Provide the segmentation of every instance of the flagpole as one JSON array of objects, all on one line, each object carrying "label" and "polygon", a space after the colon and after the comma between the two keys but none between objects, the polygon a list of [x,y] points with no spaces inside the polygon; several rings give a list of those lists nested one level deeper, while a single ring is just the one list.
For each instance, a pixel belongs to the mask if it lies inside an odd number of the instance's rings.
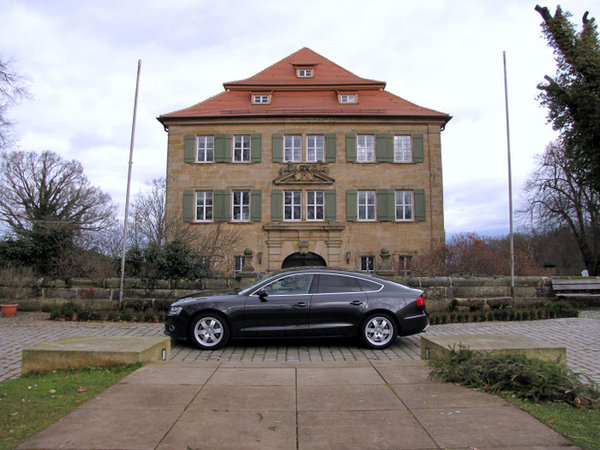
[{"label": "flagpole", "polygon": [[129,158],[126,197],[122,243],[121,268],[119,292],[119,309],[122,309],[124,279],[125,271],[125,259],[127,238],[128,218],[129,207],[130,189],[133,160],[133,155],[135,132],[137,109],[139,86],[141,66],[142,61],[141,58],[138,62],[135,96],[134,105],[132,127]]},{"label": "flagpole", "polygon": [[507,85],[506,54],[503,50],[504,81],[505,99],[506,127],[507,141],[508,171],[509,202],[510,232],[509,236],[510,244],[510,255],[511,277],[511,295],[514,301],[515,274],[514,259],[514,244],[513,221],[513,209],[512,186],[511,152],[510,141],[509,118],[508,96]]}]

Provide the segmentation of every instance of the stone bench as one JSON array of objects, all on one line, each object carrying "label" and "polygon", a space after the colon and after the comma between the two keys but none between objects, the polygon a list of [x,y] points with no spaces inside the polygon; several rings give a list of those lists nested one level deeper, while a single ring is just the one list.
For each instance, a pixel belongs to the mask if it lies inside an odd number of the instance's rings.
[{"label": "stone bench", "polygon": [[448,353],[453,349],[459,352],[461,345],[472,351],[508,354],[521,354],[529,358],[533,358],[545,361],[551,361],[566,364],[566,348],[558,345],[516,334],[497,335],[479,334],[465,334],[449,336],[421,336],[421,359],[425,360]]},{"label": "stone bench", "polygon": [[153,361],[170,361],[171,340],[167,337],[102,336],[76,336],[38,345],[22,350],[22,373],[63,369],[127,364],[142,363]]}]

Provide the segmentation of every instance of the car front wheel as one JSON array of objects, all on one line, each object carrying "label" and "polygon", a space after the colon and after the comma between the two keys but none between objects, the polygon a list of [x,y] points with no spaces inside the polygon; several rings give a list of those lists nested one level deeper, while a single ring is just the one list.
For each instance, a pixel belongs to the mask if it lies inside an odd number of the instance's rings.
[{"label": "car front wheel", "polygon": [[397,336],[398,331],[394,320],[386,314],[379,313],[370,316],[364,321],[361,330],[361,340],[367,347],[375,349],[384,349],[388,347],[393,343]]},{"label": "car front wheel", "polygon": [[196,347],[205,350],[214,350],[220,348],[226,344],[229,339],[229,327],[225,319],[220,315],[212,313],[207,313],[199,316],[194,320],[190,328],[191,341]]}]

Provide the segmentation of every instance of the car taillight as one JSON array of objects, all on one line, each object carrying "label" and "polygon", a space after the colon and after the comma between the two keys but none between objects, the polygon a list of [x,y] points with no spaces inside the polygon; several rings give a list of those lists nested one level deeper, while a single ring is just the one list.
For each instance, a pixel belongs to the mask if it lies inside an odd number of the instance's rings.
[{"label": "car taillight", "polygon": [[416,300],[417,306],[425,306],[425,300],[424,296],[421,296]]}]

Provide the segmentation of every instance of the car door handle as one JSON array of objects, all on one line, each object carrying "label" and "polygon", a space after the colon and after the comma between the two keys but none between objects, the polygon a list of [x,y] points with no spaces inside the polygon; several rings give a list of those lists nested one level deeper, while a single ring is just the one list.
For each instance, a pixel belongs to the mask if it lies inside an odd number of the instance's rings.
[{"label": "car door handle", "polygon": [[295,304],[294,307],[304,308],[304,307],[308,306],[308,304],[304,302],[299,302]]},{"label": "car door handle", "polygon": [[352,305],[353,305],[357,306],[362,305],[362,301],[358,300],[354,300],[349,303]]}]

